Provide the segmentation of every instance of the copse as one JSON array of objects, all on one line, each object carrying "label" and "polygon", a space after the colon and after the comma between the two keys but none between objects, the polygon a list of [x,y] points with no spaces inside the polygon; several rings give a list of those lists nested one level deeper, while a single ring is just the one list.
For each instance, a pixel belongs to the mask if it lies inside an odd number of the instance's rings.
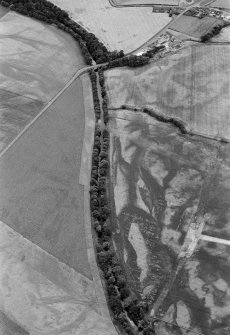
[{"label": "copse", "polygon": [[214,27],[213,28],[210,32],[201,36],[201,42],[205,43],[206,42],[207,42],[214,36],[219,34],[223,27],[224,26],[220,24]]}]

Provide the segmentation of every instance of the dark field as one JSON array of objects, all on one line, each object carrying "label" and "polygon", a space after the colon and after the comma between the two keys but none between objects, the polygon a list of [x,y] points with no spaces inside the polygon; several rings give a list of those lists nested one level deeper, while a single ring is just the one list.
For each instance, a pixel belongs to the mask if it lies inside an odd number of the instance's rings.
[{"label": "dark field", "polygon": [[[203,227],[216,226],[211,220],[213,210],[220,215],[216,218],[217,222],[221,220],[221,228],[228,230],[228,224],[223,217],[228,215],[228,207],[213,208],[213,198],[224,197],[226,205],[230,198],[230,194],[226,190],[230,168],[229,162],[226,158],[227,146],[219,144],[215,141],[201,139],[195,136],[181,135],[177,129],[170,125],[163,124],[148,116],[130,111],[119,110],[115,112],[110,112],[111,148],[111,200],[113,211],[113,219],[114,239],[118,254],[126,272],[127,279],[130,287],[139,297],[146,297],[152,306],[157,316],[162,317],[174,300],[176,322],[173,318],[170,322],[192,330],[191,335],[196,331],[203,335],[214,334],[215,321],[208,316],[203,323],[198,320],[198,309],[204,310],[209,316],[214,307],[210,304],[206,306],[194,288],[179,290],[178,286],[188,282],[188,275],[185,269],[186,264],[193,261],[194,250],[199,250],[198,243]],[[168,334],[182,335],[180,328],[176,327],[175,331]],[[206,277],[214,269],[205,269]],[[230,307],[230,303],[227,298],[222,303]],[[174,296],[174,292],[178,294],[183,293],[177,300]],[[198,305],[197,310],[190,307]]]},{"label": "dark field", "polygon": [[[229,306],[230,298],[230,264],[229,260],[230,246],[208,242],[200,241],[191,259],[187,261],[181,271],[178,275],[171,289],[170,293],[165,300],[162,306],[162,313],[166,312],[162,320],[175,324],[179,324],[182,327],[189,329],[192,324],[196,324],[196,332],[206,335],[228,335],[230,332],[230,310]],[[181,334],[173,331],[171,327],[167,327],[172,330],[168,334]]]},{"label": "dark field", "polygon": [[211,31],[213,27],[219,24],[221,24],[224,22],[220,19],[219,19],[211,17],[205,17],[201,19],[195,17],[183,15],[181,17],[170,25],[170,29],[180,32],[199,39],[201,36],[206,34]]}]

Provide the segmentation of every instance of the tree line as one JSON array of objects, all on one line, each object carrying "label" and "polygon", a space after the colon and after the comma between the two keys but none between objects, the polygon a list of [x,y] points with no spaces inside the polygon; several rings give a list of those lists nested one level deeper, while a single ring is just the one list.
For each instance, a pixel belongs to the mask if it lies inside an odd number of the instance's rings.
[{"label": "tree line", "polygon": [[[90,203],[93,226],[96,234],[96,244],[95,246],[98,264],[106,287],[108,304],[113,313],[114,319],[125,331],[129,335],[134,335],[141,332],[144,335],[153,335],[155,333],[150,323],[146,317],[149,308],[147,302],[139,302],[135,294],[129,289],[124,270],[121,265],[114,249],[112,239],[112,229],[110,223],[110,210],[107,187],[107,180],[109,172],[109,132],[105,128],[102,132],[99,124],[96,124],[92,160],[92,165],[90,185]],[[129,318],[135,323],[135,329],[130,323]]]},{"label": "tree line", "polygon": [[108,63],[105,68],[110,68],[122,66],[136,67],[147,64],[153,56],[161,47],[155,47],[140,56],[132,55],[128,56],[124,56],[124,51],[122,50],[109,51],[106,47],[94,34],[89,32],[76,22],[71,19],[68,13],[52,3],[52,2],[45,0],[0,0],[0,4],[23,15],[34,18],[45,23],[55,25],[55,26],[71,35],[79,44],[83,55],[87,65],[92,65],[94,60],[97,64]]},{"label": "tree line", "polygon": [[[133,67],[147,64],[157,50],[157,48],[142,56],[125,56],[123,51],[115,51],[111,52],[98,40],[94,34],[90,33],[70,18],[68,13],[46,0],[1,0],[0,4],[22,14],[56,26],[60,29],[70,34],[79,44],[87,64],[92,65],[93,61],[99,64],[107,62],[106,66],[99,68],[98,73],[98,77],[94,70],[89,70],[89,76],[91,81],[93,96],[95,116],[96,120],[92,158],[92,164],[90,184],[90,204],[92,221],[96,236],[96,247],[97,261],[101,271],[107,289],[108,303],[112,311],[116,321],[125,331],[129,335],[134,335],[141,331],[143,335],[151,335],[155,332],[146,316],[149,307],[147,303],[143,302],[139,302],[134,293],[129,289],[124,271],[114,250],[112,240],[112,232],[109,219],[110,213],[109,198],[107,188],[107,183],[109,172],[109,133],[106,127],[108,120],[108,99],[106,90],[103,70],[117,66],[129,66]],[[98,94],[98,78],[101,89],[103,118],[106,128],[102,131],[99,122],[101,119],[101,111],[100,100]],[[136,327],[132,327],[129,318],[133,321]]]},{"label": "tree line", "polygon": [[[97,262],[101,272],[102,277],[106,287],[108,305],[113,313],[114,321],[129,335],[135,335],[141,333],[144,335],[151,335],[155,334],[153,327],[146,316],[149,309],[147,302],[139,301],[134,293],[129,288],[124,271],[114,249],[112,238],[112,229],[110,221],[110,208],[108,190],[109,166],[109,133],[106,127],[108,120],[108,99],[106,91],[104,73],[103,68],[99,67],[97,71],[99,83],[101,88],[102,104],[102,115],[98,111],[100,108],[100,102],[98,98],[97,76],[94,70],[89,70],[90,76],[93,83],[92,87],[94,91],[93,96],[95,99],[95,111],[96,121],[92,159],[92,164],[90,184],[90,204],[92,221],[96,236],[95,250],[97,257]],[[102,131],[98,120],[104,120],[105,125],[105,129]],[[130,320],[134,321],[135,327],[131,325]]]},{"label": "tree line", "polygon": [[209,41],[213,36],[218,35],[224,26],[225,26],[227,25],[222,26],[224,25],[221,24],[217,25],[215,27],[214,26],[210,32],[205,34],[201,36],[201,42],[203,42],[204,43]]}]

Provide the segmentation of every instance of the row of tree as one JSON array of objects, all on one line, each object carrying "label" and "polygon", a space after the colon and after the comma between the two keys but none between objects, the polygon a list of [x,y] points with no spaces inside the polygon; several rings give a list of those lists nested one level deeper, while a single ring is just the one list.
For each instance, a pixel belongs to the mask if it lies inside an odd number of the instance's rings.
[{"label": "row of tree", "polygon": [[[97,123],[95,130],[95,134],[92,161],[92,166],[90,186],[90,201],[93,224],[97,238],[96,248],[97,260],[103,276],[107,290],[108,299],[108,303],[113,313],[115,319],[122,327],[128,335],[134,335],[140,332],[144,335],[150,335],[155,333],[145,316],[148,311],[148,307],[147,303],[139,302],[133,292],[129,289],[125,275],[114,250],[112,240],[112,231],[109,219],[110,213],[107,193],[107,185],[106,181],[109,173],[109,133],[106,129],[101,132],[99,125]],[[130,323],[129,318],[136,324],[135,330]]]},{"label": "row of tree", "polygon": [[100,102],[98,94],[97,76],[94,70],[90,70],[88,71],[91,82],[92,88],[93,98],[94,106],[94,110],[95,114],[96,122],[99,121],[99,120],[101,116],[101,111]]},{"label": "row of tree", "polygon": [[186,128],[183,122],[180,120],[176,118],[168,117],[164,115],[158,113],[151,109],[145,107],[145,108],[142,109],[143,113],[145,113],[149,115],[159,121],[166,123],[170,123],[172,124],[179,129],[182,134],[187,134],[189,133]]},{"label": "row of tree", "polygon": [[[150,323],[146,318],[148,310],[148,304],[144,302],[139,302],[135,294],[129,289],[124,271],[114,250],[112,239],[112,228],[110,222],[110,209],[107,182],[109,175],[109,131],[105,128],[102,132],[99,122],[96,122],[92,160],[92,165],[90,185],[90,203],[93,226],[96,234],[96,247],[97,261],[106,287],[108,304],[116,321],[128,335],[134,335],[141,332],[144,335],[151,335],[155,333]],[[106,92],[103,69],[99,68],[98,73],[99,84],[101,88],[103,116],[105,127],[108,121],[108,100]],[[97,81],[96,73],[91,69],[90,72],[91,79],[94,83],[95,92],[94,97],[96,107],[98,104],[98,90],[96,89]],[[130,320],[134,321],[135,327],[131,325]]]},{"label": "row of tree", "polygon": [[45,0],[0,0],[0,4],[3,6],[8,7],[12,10],[24,15],[35,18],[48,24],[52,24],[56,26],[60,29],[68,33],[78,42],[80,46],[87,65],[92,65],[94,60],[97,64],[108,63],[105,68],[110,68],[124,66],[135,67],[145,65],[161,47],[155,47],[144,54],[140,56],[133,55],[125,56],[123,50],[110,52],[106,47],[94,34],[89,32],[80,25],[71,19],[66,11],[63,10],[49,1]]},{"label": "row of tree", "polygon": [[205,43],[206,42],[207,42],[214,36],[219,34],[223,27],[224,26],[220,24],[214,27],[213,28],[210,32],[201,36],[201,42]]},{"label": "row of tree", "polygon": [[103,118],[105,125],[107,124],[109,119],[108,106],[108,98],[105,86],[104,72],[102,68],[99,68],[98,71],[99,81],[101,89],[102,102]]}]

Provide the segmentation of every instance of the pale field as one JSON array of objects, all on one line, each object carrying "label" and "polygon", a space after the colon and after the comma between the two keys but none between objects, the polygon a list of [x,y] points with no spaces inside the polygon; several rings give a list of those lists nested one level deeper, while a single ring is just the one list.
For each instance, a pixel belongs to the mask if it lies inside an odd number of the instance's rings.
[{"label": "pale field", "polygon": [[109,108],[119,107],[124,104],[136,105],[138,106],[149,105],[164,114],[181,118],[188,126],[191,130],[204,135],[213,136],[221,136],[230,139],[230,121],[229,117],[230,95],[229,81],[230,75],[230,68],[229,64],[230,54],[230,49],[228,45],[207,45],[203,46],[194,46],[179,51],[178,53],[165,58],[157,62],[138,69],[133,69],[123,68],[110,70],[105,72],[106,82],[106,86],[109,98]]},{"label": "pale field", "polygon": [[84,66],[84,61],[81,54],[80,48],[70,36],[54,27],[49,26],[32,19],[17,14],[13,12],[9,12],[0,19],[0,94],[1,98],[0,105],[0,151],[6,147],[17,135],[38,113],[47,102],[49,102],[79,69]]},{"label": "pale field", "polygon": [[0,308],[3,312],[0,315],[0,333],[12,335],[54,335],[58,334],[63,335],[115,335],[111,321],[108,317],[103,317],[100,312],[100,307],[96,297],[95,283],[80,273],[60,262],[54,257],[49,254],[17,233],[0,221],[0,264],[1,268],[0,275]]},{"label": "pale field", "polygon": [[54,0],[53,3],[62,8],[68,11],[74,20],[85,27],[89,31],[93,33],[111,50],[124,50],[124,52],[130,52],[144,43],[171,21],[167,13],[157,14],[152,12],[151,8],[115,8],[110,5],[108,0],[93,0],[95,1],[85,0],[78,1],[72,0]]},{"label": "pale field", "polygon": [[38,21],[12,12],[8,12],[0,21],[0,29],[2,37],[0,41],[0,89],[7,90],[36,100],[48,102],[79,69],[84,66],[84,61],[79,47],[73,39],[67,34],[54,27],[41,23]]}]

